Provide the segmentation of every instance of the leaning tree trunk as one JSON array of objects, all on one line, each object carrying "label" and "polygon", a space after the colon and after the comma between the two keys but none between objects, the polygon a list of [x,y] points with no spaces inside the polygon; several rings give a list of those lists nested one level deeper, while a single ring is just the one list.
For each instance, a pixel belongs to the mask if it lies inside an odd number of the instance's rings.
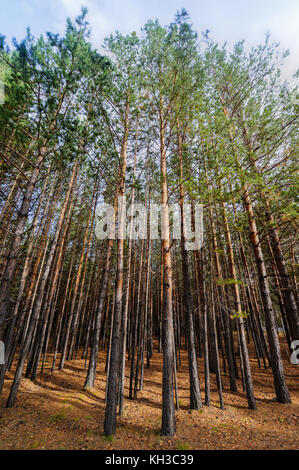
[{"label": "leaning tree trunk", "polygon": [[271,363],[274,378],[274,382],[277,400],[282,403],[290,403],[291,401],[287,385],[285,379],[283,364],[282,360],[278,335],[275,321],[273,308],[270,291],[264,259],[256,224],[253,210],[248,190],[245,184],[243,195],[244,206],[248,217],[248,221],[251,235],[251,240],[255,257],[258,272],[260,289],[264,310],[266,327],[269,343]]},{"label": "leaning tree trunk", "polygon": [[31,202],[35,186],[40,173],[40,166],[43,160],[45,149],[42,148],[38,156],[25,193],[23,197],[22,204],[18,216],[14,234],[8,254],[6,265],[0,285],[0,341],[4,341],[5,321],[9,311],[10,297],[12,284],[16,270],[19,251]]},{"label": "leaning tree trunk", "polygon": [[[22,375],[26,359],[30,346],[36,323],[40,314],[42,304],[43,296],[39,295],[34,308],[32,315],[20,354],[14,377],[6,407],[10,408],[14,405]],[[78,158],[73,168],[72,175],[68,190],[61,212],[48,258],[44,272],[41,279],[40,288],[40,292],[44,292],[57,245],[64,221],[69,201],[73,193],[73,188],[77,177],[78,163]]]},{"label": "leaning tree trunk", "polygon": [[[263,201],[265,214],[270,227],[269,231],[269,235],[274,256],[277,268],[279,273],[281,286],[282,286],[282,293],[289,329],[290,330],[291,340],[299,340],[299,319],[297,307],[293,290],[291,284],[290,277],[287,268],[286,263],[281,245],[277,224],[272,213],[269,197],[264,190],[260,190],[260,194]],[[253,157],[253,153],[254,151],[248,133],[247,125],[241,120],[244,142],[248,150],[248,155],[250,163],[254,170],[260,177],[263,173],[259,170]]]}]

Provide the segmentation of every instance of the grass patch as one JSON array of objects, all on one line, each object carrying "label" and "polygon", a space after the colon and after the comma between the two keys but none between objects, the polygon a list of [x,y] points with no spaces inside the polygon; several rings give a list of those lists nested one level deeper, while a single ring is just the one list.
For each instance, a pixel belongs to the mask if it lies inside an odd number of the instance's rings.
[{"label": "grass patch", "polygon": [[177,446],[177,450],[188,450],[189,448],[189,444],[187,443],[179,443]]},{"label": "grass patch", "polygon": [[42,444],[38,441],[37,441],[33,443],[32,443],[30,447],[32,448],[30,449],[34,449],[40,446]]},{"label": "grass patch", "polygon": [[71,399],[67,398],[62,401],[63,404],[68,404],[71,408],[73,405]]},{"label": "grass patch", "polygon": [[49,421],[51,424],[55,424],[60,421],[66,418],[66,410],[64,409],[59,412],[54,414],[49,417]]},{"label": "grass patch", "polygon": [[229,427],[229,424],[225,423],[219,423],[218,426],[213,426],[212,429],[214,431],[219,431],[219,428],[222,428]]}]

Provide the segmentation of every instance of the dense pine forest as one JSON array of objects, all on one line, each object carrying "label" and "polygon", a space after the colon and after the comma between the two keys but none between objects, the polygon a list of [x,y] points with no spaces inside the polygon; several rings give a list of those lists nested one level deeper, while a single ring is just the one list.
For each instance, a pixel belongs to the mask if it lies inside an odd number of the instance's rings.
[{"label": "dense pine forest", "polygon": [[[175,437],[183,408],[185,425],[196,416],[194,432],[204,436],[201,420],[219,408],[219,420],[235,396],[243,400],[236,412],[254,420],[261,406],[266,414],[278,413],[293,416],[298,400],[298,361],[299,331],[297,283],[298,263],[298,117],[299,102],[298,77],[284,82],[279,71],[287,54],[267,34],[264,43],[249,50],[244,40],[237,43],[232,50],[213,41],[208,32],[196,33],[185,9],[176,14],[173,22],[163,27],[158,20],[147,22],[140,32],[123,35],[117,31],[105,40],[105,55],[91,45],[87,11],[84,7],[75,21],[68,19],[64,36],[48,33],[36,39],[28,28],[26,38],[8,47],[5,37],[0,35],[0,79],[4,85],[4,102],[0,108],[0,335],[2,358],[0,366],[1,421],[7,425],[24,401],[30,385],[47,387],[54,398],[57,388],[49,386],[52,377],[61,377],[71,366],[78,381],[78,393],[100,403],[103,413],[97,412],[98,441],[109,443],[125,429],[128,409],[134,425],[134,410],[157,399],[157,436]],[[106,238],[97,236],[98,206],[104,202],[116,210]],[[194,249],[188,249],[186,219],[195,232],[196,208],[202,208],[201,244]],[[151,207],[161,205],[164,236],[150,237]],[[137,212],[130,214],[122,237],[118,200],[126,198],[127,207],[136,203]],[[146,398],[152,372],[159,369],[154,393]],[[270,394],[263,398],[260,389],[266,381]],[[139,204],[146,209],[142,223],[138,215]],[[174,223],[178,223],[180,238],[173,238]],[[101,380],[101,399],[97,398],[97,380]],[[65,417],[52,415],[52,426]],[[177,217],[169,210],[170,204],[178,207]],[[144,229],[138,230],[137,218]]]}]

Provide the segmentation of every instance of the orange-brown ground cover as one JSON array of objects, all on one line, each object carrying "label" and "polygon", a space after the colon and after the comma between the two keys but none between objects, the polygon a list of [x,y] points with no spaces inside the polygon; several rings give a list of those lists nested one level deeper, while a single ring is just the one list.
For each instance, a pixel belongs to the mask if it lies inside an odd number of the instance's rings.
[{"label": "orange-brown ground cover", "polygon": [[[176,412],[177,422],[177,431],[173,438],[162,438],[159,434],[161,422],[161,401],[162,355],[155,350],[151,368],[145,370],[144,389],[139,393],[137,402],[126,399],[124,414],[118,418],[117,434],[112,441],[105,440],[102,435],[104,415],[105,377],[105,354],[100,352],[97,378],[95,388],[89,391],[82,391],[85,378],[84,361],[78,360],[67,362],[64,371],[48,372],[51,364],[48,360],[45,373],[33,382],[23,378],[15,407],[11,409],[4,409],[12,377],[10,373],[1,399],[0,418],[0,449],[207,449],[298,449],[298,427],[299,393],[298,387],[299,367],[288,363],[283,343],[284,361],[287,381],[292,399],[292,404],[283,405],[273,401],[274,394],[271,370],[258,369],[256,358],[251,360],[258,411],[248,411],[246,399],[239,379],[237,394],[230,394],[227,377],[223,375],[225,410],[219,408],[218,396],[214,373],[211,378],[211,406],[200,411],[189,412],[187,353],[182,351],[182,361],[178,371],[178,380],[180,409]],[[199,365],[203,398],[204,385],[203,361],[199,360]],[[127,367],[126,375],[127,379],[130,371]]]}]

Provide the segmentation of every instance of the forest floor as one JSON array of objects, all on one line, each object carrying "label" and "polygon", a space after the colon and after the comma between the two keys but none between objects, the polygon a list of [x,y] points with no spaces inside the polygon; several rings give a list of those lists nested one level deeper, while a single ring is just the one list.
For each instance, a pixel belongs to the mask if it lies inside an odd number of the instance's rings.
[{"label": "forest floor", "polygon": [[[100,351],[96,385],[92,390],[84,391],[83,386],[85,379],[84,360],[69,360],[62,371],[48,372],[51,364],[49,355],[44,374],[38,376],[36,380],[23,379],[20,388],[15,407],[11,409],[4,408],[13,374],[9,374],[0,403],[0,449],[105,449],[109,450],[126,449],[173,449],[177,450],[196,449],[299,449],[298,427],[299,409],[299,368],[288,362],[284,343],[282,345],[286,377],[292,400],[291,404],[281,405],[275,399],[271,369],[259,369],[255,358],[251,359],[255,394],[257,401],[258,410],[252,411],[247,408],[247,403],[240,379],[238,382],[238,393],[232,394],[229,390],[228,377],[223,374],[225,410],[220,410],[215,375],[211,374],[211,407],[205,407],[200,411],[188,411],[189,385],[187,354],[184,350],[181,354],[181,364],[178,370],[178,384],[180,409],[176,411],[177,428],[175,436],[170,438],[159,436],[161,423],[162,355],[155,349],[150,369],[145,369],[144,389],[138,393],[138,400],[125,399],[124,414],[118,420],[116,436],[111,440],[103,437],[105,382],[105,353]],[[204,379],[203,360],[199,359],[199,366],[203,401],[204,399]],[[129,368],[126,372],[126,397],[128,392]]]}]

